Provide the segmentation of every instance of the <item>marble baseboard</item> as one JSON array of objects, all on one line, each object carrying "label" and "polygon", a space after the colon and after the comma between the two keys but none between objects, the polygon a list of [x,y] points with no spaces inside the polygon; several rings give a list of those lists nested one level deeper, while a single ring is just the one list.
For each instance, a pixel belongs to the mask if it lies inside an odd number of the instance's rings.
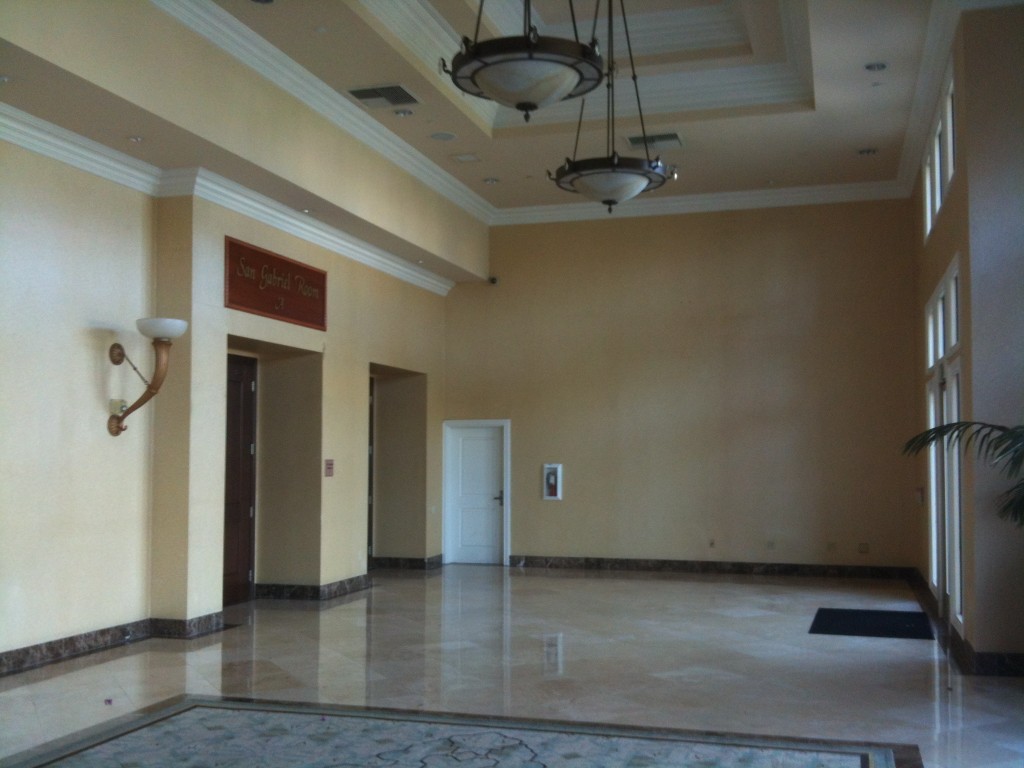
[{"label": "marble baseboard", "polygon": [[979,652],[974,649],[969,641],[963,639],[955,629],[951,629],[949,633],[949,640],[950,652],[961,672],[966,675],[991,676],[1024,676],[1024,653],[1001,653]]},{"label": "marble baseboard", "polygon": [[675,560],[577,557],[554,557],[519,555],[511,555],[509,565],[515,567],[538,568],[554,568],[615,571],[643,571],[673,573],[773,575],[821,577],[867,578],[909,580],[917,573],[916,569],[907,567],[836,565]]},{"label": "marble baseboard", "polygon": [[155,618],[150,620],[150,636],[157,638],[182,639],[189,639],[220,631],[224,629],[224,618],[222,610],[208,615],[185,620]]},{"label": "marble baseboard", "polygon": [[222,612],[186,620],[160,619],[145,619],[0,653],[0,676],[14,674],[50,664],[152,638],[190,639],[222,630],[224,625]]},{"label": "marble baseboard", "polygon": [[410,558],[386,557],[370,557],[369,569],[373,570],[381,569],[404,570],[433,570],[441,568],[443,564],[441,553],[424,559]]},{"label": "marble baseboard", "polygon": [[256,599],[295,600],[329,600],[367,589],[373,585],[367,574],[362,575],[324,585],[256,584],[255,593]]}]

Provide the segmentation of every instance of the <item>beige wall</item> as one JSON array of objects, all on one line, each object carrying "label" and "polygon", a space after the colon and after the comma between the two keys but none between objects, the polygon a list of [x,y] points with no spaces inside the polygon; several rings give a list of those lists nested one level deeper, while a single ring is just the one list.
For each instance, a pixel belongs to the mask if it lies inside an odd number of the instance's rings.
[{"label": "beige wall", "polygon": [[134,319],[152,314],[153,203],[147,197],[0,141],[0,319],[4,328],[0,343],[0,651],[148,617],[149,580],[151,408],[141,410],[127,419],[128,431],[116,439],[106,432],[109,398],[136,399],[146,388],[127,364],[115,368],[106,357],[110,344],[118,340],[148,377],[154,358],[150,343],[135,330]]},{"label": "beige wall", "polygon": [[[970,336],[971,386],[966,399],[969,418],[1009,425],[1020,424],[1024,415],[1024,231],[1024,144],[1021,133],[1024,115],[1024,5],[964,14],[962,22],[962,58],[957,98],[963,102],[960,132],[969,207]],[[1020,576],[1024,562],[1024,530],[1015,529],[995,515],[996,497],[1011,483],[986,466],[976,465],[973,488],[968,487],[968,504],[973,507],[969,582],[973,584],[971,614],[964,629],[976,651],[995,652],[1024,650],[1024,615],[1021,611]]]},{"label": "beige wall", "polygon": [[[287,555],[263,552],[266,576],[315,586],[366,573],[367,375],[371,361],[424,372],[425,500],[418,549],[440,552],[440,427],[444,373],[444,299],[211,203],[190,197],[156,200],[5,143],[0,143],[4,183],[0,188],[0,254],[6,278],[3,283],[2,399],[0,582],[0,652],[149,617],[187,620],[221,608],[225,376],[229,338],[246,340],[256,349],[287,349],[302,368],[276,371],[279,355],[267,355],[270,385],[263,408],[276,444],[290,413],[314,426],[305,442],[301,479],[292,476],[282,498],[263,487],[270,525],[297,513],[302,520],[283,521],[291,537]],[[326,333],[223,308],[223,249],[226,234],[328,271],[328,329]],[[114,439],[105,430],[109,398],[135,399],[145,387],[125,365],[117,369],[106,360],[107,346],[119,339],[145,374],[153,358],[147,341],[134,329],[134,318],[167,313],[190,319],[189,332],[172,347],[170,373],[158,398],[128,419],[129,431]],[[336,460],[335,477],[323,477],[324,458]],[[280,563],[301,551],[283,574]]]},{"label": "beige wall", "polygon": [[[88,0],[4,0],[0,37],[98,87],[147,111],[144,122],[157,134],[161,120],[168,123],[167,142],[176,143],[188,134],[202,141],[195,162],[222,174],[267,180],[267,172],[341,208],[360,237],[389,250],[396,244],[407,243],[442,270],[468,278],[487,277],[487,226],[388,159],[377,153],[289,94],[147,1],[98,3]],[[148,141],[160,141],[160,136],[149,135]]]},{"label": "beige wall", "polygon": [[[610,217],[602,222],[498,228],[492,235],[492,272],[501,279],[497,286],[458,285],[448,299],[447,418],[511,418],[513,430],[512,550],[514,554],[922,566],[923,515],[913,488],[914,465],[900,458],[900,446],[916,425],[914,251],[910,209],[905,201],[637,219]],[[540,471],[543,462],[564,463],[565,501],[540,500]]]},{"label": "beige wall", "polygon": [[380,557],[396,557],[420,559],[441,553],[440,546],[428,551],[426,524],[428,518],[426,497],[427,481],[427,446],[431,443],[427,431],[427,377],[418,374],[377,376],[375,385],[374,500],[374,555]]}]

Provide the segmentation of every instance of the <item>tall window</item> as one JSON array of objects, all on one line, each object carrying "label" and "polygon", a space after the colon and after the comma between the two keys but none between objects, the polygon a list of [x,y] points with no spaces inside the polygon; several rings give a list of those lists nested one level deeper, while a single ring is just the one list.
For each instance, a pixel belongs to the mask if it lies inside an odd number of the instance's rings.
[{"label": "tall window", "polygon": [[[953,446],[932,444],[928,450],[928,473],[929,548],[930,552],[929,582],[946,615],[962,629],[963,600],[961,476],[962,459],[959,449]],[[926,307],[926,350],[927,372],[926,398],[929,428],[960,419],[961,373],[959,337],[959,262],[955,258]]]},{"label": "tall window", "polygon": [[929,234],[944,200],[954,171],[955,157],[954,113],[954,87],[951,66],[945,78],[942,97],[933,125],[928,144],[922,164],[922,183],[924,203],[924,211],[925,237]]}]

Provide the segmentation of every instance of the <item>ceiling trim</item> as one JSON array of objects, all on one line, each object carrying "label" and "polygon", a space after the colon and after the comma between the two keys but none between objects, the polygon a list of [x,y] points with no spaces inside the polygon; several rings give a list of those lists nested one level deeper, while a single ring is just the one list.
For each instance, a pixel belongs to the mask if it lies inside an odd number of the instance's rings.
[{"label": "ceiling trim", "polygon": [[[439,72],[439,63],[442,58],[449,60],[460,50],[461,40],[458,34],[432,12],[432,8],[423,0],[397,3],[392,0],[360,0],[360,5],[399,40],[429,72]],[[470,97],[456,86],[450,77],[438,75],[435,79],[448,90],[450,96],[476,115],[478,119],[491,129],[494,125],[499,107],[495,102],[478,98]]]},{"label": "ceiling trim", "polygon": [[268,197],[202,168],[163,170],[0,102],[0,136],[7,142],[152,197],[196,196],[320,246],[340,256],[362,264],[444,297],[454,286],[454,282],[411,264],[393,254],[335,228],[312,219]]},{"label": "ceiling trim", "polygon": [[299,100],[367,146],[393,161],[395,157],[401,158],[401,164],[422,182],[480,220],[487,222],[495,209],[486,201],[390,131],[386,130],[357,106],[353,104],[210,0],[150,0],[153,4]]},{"label": "ceiling trim", "polygon": [[17,109],[0,101],[0,137],[12,144],[59,161],[118,184],[152,196],[156,194],[161,172],[159,168],[134,158]]},{"label": "ceiling trim", "polygon": [[[589,214],[585,204],[537,206],[503,210],[495,207],[378,123],[210,0],[151,0],[154,4],[282,88],[302,99],[314,110],[369,147],[398,162],[415,177],[487,225],[580,220],[600,217],[601,213]],[[1020,2],[1016,0],[939,0],[933,3],[912,114],[907,126],[897,178],[889,182],[851,186],[830,185],[792,190],[772,189],[682,197],[669,197],[632,201],[620,216],[645,216],[756,207],[770,207],[909,196],[912,191],[949,52],[961,10]],[[803,26],[789,13],[784,13],[787,60],[796,64],[796,80],[800,80],[801,58],[808,53],[795,43]],[[89,162],[101,163],[99,151]]]},{"label": "ceiling trim", "polygon": [[[629,217],[645,217],[767,208],[829,204],[904,198],[908,195],[902,185],[895,181],[884,182],[806,187],[801,187],[642,199],[629,201]],[[600,205],[591,202],[552,206],[536,206],[502,210],[492,225],[497,226],[606,219],[619,213],[619,207],[611,215]]]}]

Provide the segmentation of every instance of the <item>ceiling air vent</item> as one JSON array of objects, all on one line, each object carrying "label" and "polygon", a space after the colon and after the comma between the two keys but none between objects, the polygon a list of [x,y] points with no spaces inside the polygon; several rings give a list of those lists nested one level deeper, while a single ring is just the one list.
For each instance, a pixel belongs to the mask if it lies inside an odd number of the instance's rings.
[{"label": "ceiling air vent", "polygon": [[[653,149],[681,147],[681,141],[677,133],[673,132],[672,133],[654,134],[646,136],[646,143],[648,147]],[[644,135],[628,136],[628,141],[631,149],[643,148],[645,143]]]},{"label": "ceiling air vent", "polygon": [[378,108],[402,106],[419,103],[412,95],[402,87],[398,85],[356,89],[348,93],[369,109]]}]

